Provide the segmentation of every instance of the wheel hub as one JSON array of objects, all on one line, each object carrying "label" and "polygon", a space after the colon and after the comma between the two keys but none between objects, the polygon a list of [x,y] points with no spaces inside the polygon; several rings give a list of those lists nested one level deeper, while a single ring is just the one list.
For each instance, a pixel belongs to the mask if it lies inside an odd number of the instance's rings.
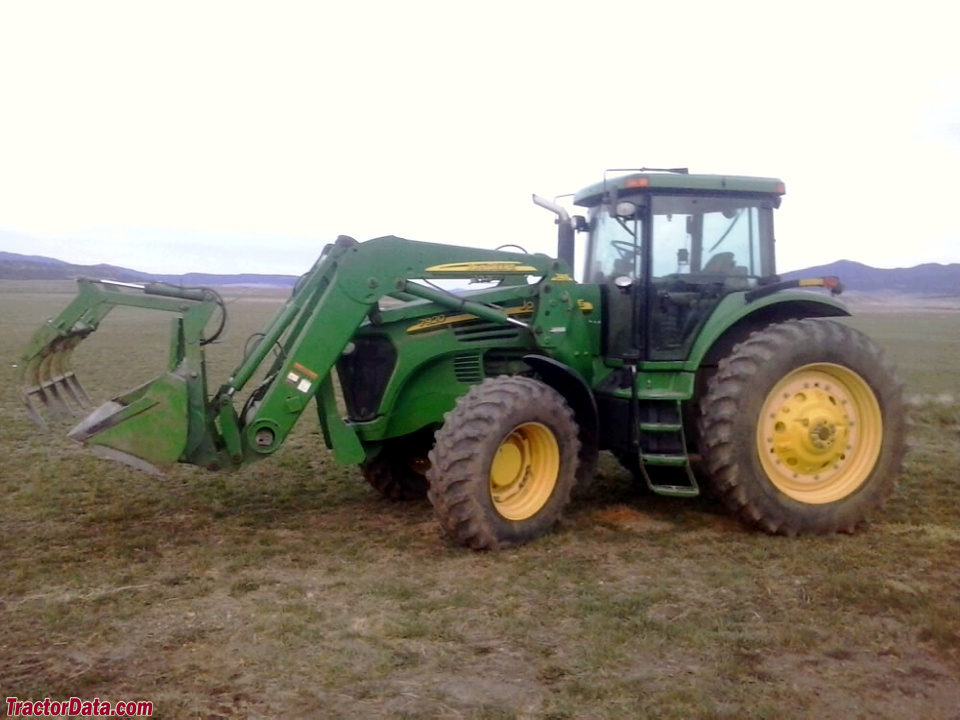
[{"label": "wheel hub", "polygon": [[524,520],[536,514],[548,501],[556,484],[560,465],[559,447],[552,431],[542,423],[524,423],[513,430],[503,439],[492,460],[489,480],[490,494],[495,508],[504,517],[511,520]]},{"label": "wheel hub", "polygon": [[847,414],[846,407],[850,402],[845,398],[839,396],[832,384],[802,379],[789,384],[780,391],[781,400],[777,408],[768,415],[772,421],[772,433],[765,438],[768,452],[775,456],[775,463],[784,465],[798,475],[817,475],[826,471],[837,470],[845,458],[846,440],[855,421]]},{"label": "wheel hub", "polygon": [[830,447],[835,442],[837,433],[837,425],[826,421],[820,421],[810,430],[810,439],[812,444],[819,449],[825,449]]},{"label": "wheel hub", "polygon": [[812,503],[832,502],[851,493],[865,481],[879,454],[882,432],[882,424],[879,407],[873,392],[861,377],[844,366],[823,363],[805,366],[790,373],[769,393],[763,405],[758,426],[758,447],[761,463],[776,488],[795,499]]},{"label": "wheel hub", "polygon": [[[514,432],[501,445],[498,449],[491,468],[491,483],[495,493],[499,491],[501,492],[512,487],[514,491],[518,491],[529,464],[525,456],[526,447],[521,438]],[[495,494],[495,500],[500,501],[501,497]]]}]

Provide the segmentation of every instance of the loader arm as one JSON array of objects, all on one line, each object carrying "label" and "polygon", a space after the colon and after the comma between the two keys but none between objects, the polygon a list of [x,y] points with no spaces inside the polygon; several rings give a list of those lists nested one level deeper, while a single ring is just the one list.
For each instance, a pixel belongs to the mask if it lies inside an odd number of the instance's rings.
[{"label": "loader arm", "polygon": [[[498,308],[475,302],[415,281],[419,279],[470,279],[479,275],[501,279],[528,275],[545,276],[563,265],[548,257],[417,242],[390,236],[359,243],[342,235],[303,284],[303,306],[284,308],[269,327],[254,353],[241,364],[213,401],[220,408],[219,427],[233,466],[269,455],[278,449],[311,399],[316,400],[325,440],[339,462],[356,463],[365,460],[365,452],[355,431],[338,414],[331,372],[358,328],[385,296],[426,299],[452,310],[469,313],[494,323],[527,326]],[[240,416],[235,413],[231,399],[253,375],[276,340],[283,336],[281,357],[268,372],[268,385]]]},{"label": "loader arm", "polygon": [[[64,312],[36,333],[23,358],[24,399],[33,418],[43,423],[34,400],[61,416],[69,410],[68,399],[83,409],[90,403],[69,367],[69,354],[117,304],[175,312],[170,364],[165,374],[100,406],[69,433],[70,437],[111,457],[148,471],[180,461],[212,469],[235,468],[274,453],[282,444],[311,400],[315,398],[324,438],[339,462],[354,463],[364,460],[366,452],[353,428],[338,414],[331,371],[358,329],[378,308],[385,295],[406,301],[416,297],[496,323],[527,326],[500,308],[476,302],[415,280],[486,278],[508,283],[570,271],[566,264],[549,257],[416,242],[390,236],[363,242],[343,236],[327,247],[224,384],[210,397],[206,387],[202,334],[220,299],[211,290],[178,288],[165,285],[141,286],[100,281],[81,281],[78,296]],[[238,413],[234,400],[259,372],[263,376]]]}]

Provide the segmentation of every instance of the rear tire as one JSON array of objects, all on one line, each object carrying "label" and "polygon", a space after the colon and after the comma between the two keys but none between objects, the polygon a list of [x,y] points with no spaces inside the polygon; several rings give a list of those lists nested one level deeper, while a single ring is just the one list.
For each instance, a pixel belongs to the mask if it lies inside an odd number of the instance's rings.
[{"label": "rear tire", "polygon": [[527,542],[545,533],[555,524],[569,500],[576,476],[580,446],[578,428],[572,411],[560,394],[542,382],[522,376],[505,376],[486,380],[461,397],[436,434],[436,443],[430,454],[429,497],[442,527],[456,543],[478,550],[491,550]]},{"label": "rear tire", "polygon": [[886,499],[903,464],[906,447],[906,424],[901,384],[877,345],[859,331],[832,321],[805,319],[771,326],[753,334],[722,361],[701,402],[700,446],[714,493],[743,520],[772,534],[795,535],[852,532]]}]

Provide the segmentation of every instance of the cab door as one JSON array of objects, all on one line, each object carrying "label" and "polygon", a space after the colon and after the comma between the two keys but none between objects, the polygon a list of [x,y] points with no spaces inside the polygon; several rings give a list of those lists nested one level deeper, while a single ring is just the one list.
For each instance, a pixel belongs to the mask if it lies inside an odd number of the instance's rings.
[{"label": "cab door", "polygon": [[606,204],[600,205],[591,213],[590,237],[583,281],[600,286],[604,310],[603,319],[604,357],[635,362],[646,355],[646,335],[643,329],[646,318],[645,268],[648,264],[646,257],[649,244],[646,216],[646,199],[621,202],[614,208]]},{"label": "cab door", "polygon": [[660,195],[651,197],[650,228],[649,278],[646,291],[647,320],[645,324],[644,357],[649,360],[685,360],[701,329],[725,295],[755,287],[762,278],[772,274],[772,202],[761,197],[690,195]]}]

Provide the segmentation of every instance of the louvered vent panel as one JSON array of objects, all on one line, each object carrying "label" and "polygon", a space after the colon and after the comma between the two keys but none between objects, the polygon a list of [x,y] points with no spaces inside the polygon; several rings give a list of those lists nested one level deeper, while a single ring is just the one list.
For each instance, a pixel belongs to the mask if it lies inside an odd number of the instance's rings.
[{"label": "louvered vent panel", "polygon": [[479,382],[484,378],[482,367],[481,360],[479,355],[468,355],[454,358],[454,369],[457,380],[462,383],[469,384],[474,384]]}]

